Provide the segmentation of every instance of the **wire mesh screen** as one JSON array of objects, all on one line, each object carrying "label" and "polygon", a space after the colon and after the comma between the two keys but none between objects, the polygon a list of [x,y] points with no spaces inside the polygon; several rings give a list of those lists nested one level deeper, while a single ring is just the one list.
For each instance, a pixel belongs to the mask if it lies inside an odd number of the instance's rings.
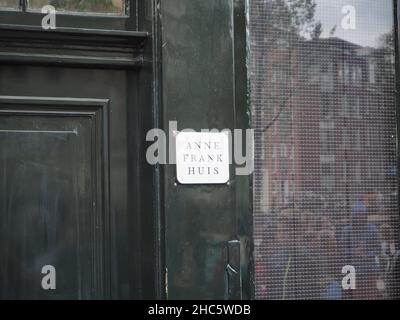
[{"label": "wire mesh screen", "polygon": [[356,0],[350,1],[334,0],[249,0],[252,123],[255,130],[254,218],[256,299],[375,299],[398,298],[400,294],[398,287],[399,223],[397,184],[397,130],[395,88],[394,8],[392,0]]}]

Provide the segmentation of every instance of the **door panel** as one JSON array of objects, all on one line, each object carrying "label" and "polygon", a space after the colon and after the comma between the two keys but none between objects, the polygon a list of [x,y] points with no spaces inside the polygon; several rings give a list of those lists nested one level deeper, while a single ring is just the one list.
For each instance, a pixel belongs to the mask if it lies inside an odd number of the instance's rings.
[{"label": "door panel", "polygon": [[[94,193],[102,199],[109,199],[109,208],[103,209],[109,225],[109,238],[104,240],[108,256],[102,263],[108,264],[110,269],[107,274],[97,274],[95,279],[109,277],[107,284],[110,288],[110,297],[114,299],[140,298],[140,260],[139,253],[136,249],[139,244],[139,217],[140,211],[137,200],[128,194],[137,194],[129,190],[131,181],[138,181],[136,169],[139,165],[137,160],[128,161],[128,138],[137,136],[137,126],[135,122],[128,123],[127,116],[129,108],[133,113],[137,106],[135,98],[127,96],[128,80],[128,72],[123,70],[110,70],[51,67],[36,67],[20,65],[1,65],[0,70],[0,95],[17,97],[24,102],[29,102],[27,106],[20,106],[16,108],[47,114],[53,121],[47,118],[46,125],[58,122],[58,126],[53,124],[54,130],[65,130],[67,115],[75,119],[74,126],[80,125],[89,116],[91,124],[86,130],[91,130],[91,140],[77,144],[71,144],[70,148],[74,147],[80,157],[90,141],[91,149],[104,149],[96,151],[98,155],[108,155],[109,161],[103,164],[103,171],[109,172],[109,180],[101,186],[97,184]],[[86,295],[77,298],[103,297],[105,289],[101,288],[90,296]],[[88,166],[82,159],[78,158],[79,162],[76,166],[81,170]],[[135,88],[136,79],[133,74],[130,78],[131,87]],[[99,140],[109,140],[107,149]],[[42,130],[36,122],[40,117],[35,116],[34,126]],[[3,110],[12,108],[3,102]],[[61,281],[61,269],[56,278]],[[130,144],[130,148],[136,149],[136,144]],[[55,114],[57,121],[48,114]],[[51,297],[55,292],[48,293]],[[67,270],[72,270],[72,264]],[[95,250],[102,250],[101,246]],[[75,267],[75,274],[79,273]],[[46,141],[39,144],[45,145]],[[91,178],[96,182],[96,177]],[[103,158],[99,158],[99,164]]]},{"label": "door panel", "polygon": [[[156,231],[153,168],[147,164],[144,151],[145,135],[153,126],[154,115],[152,106],[153,84],[152,43],[149,32],[139,30],[152,28],[151,14],[146,21],[137,19],[137,14],[144,15],[144,7],[131,0],[127,17],[101,17],[97,15],[57,15],[57,30],[43,31],[40,27],[41,13],[0,11],[0,131],[0,156],[2,160],[0,228],[10,230],[0,236],[0,264],[6,274],[1,280],[0,298],[56,298],[81,299],[102,298],[123,299],[152,298],[160,294],[159,276],[155,270],[159,265],[160,255],[156,253],[160,241],[154,241]],[[40,272],[44,263],[56,266],[57,289],[43,292],[40,285],[43,276]],[[23,163],[25,172],[19,168]],[[13,193],[12,186],[19,192]]]},{"label": "door panel", "polygon": [[[57,299],[76,299],[105,298],[109,296],[108,280],[109,274],[105,241],[108,236],[108,212],[104,211],[107,197],[101,197],[107,173],[102,169],[106,162],[107,146],[105,138],[107,130],[100,119],[108,119],[102,115],[108,103],[88,108],[80,101],[73,101],[73,105],[67,106],[68,102],[43,100],[46,106],[42,106],[37,98],[33,100],[34,105],[30,106],[18,99],[4,98],[0,110],[0,147],[1,151],[0,196],[0,251],[0,298]],[[43,290],[41,283],[43,277],[42,268],[47,265],[55,266],[56,274],[56,290]],[[55,102],[65,104],[54,108],[51,104]]]}]

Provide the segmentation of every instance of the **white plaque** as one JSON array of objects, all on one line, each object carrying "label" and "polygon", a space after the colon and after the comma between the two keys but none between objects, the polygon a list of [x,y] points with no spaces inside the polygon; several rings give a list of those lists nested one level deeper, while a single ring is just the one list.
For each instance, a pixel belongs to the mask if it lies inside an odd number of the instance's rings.
[{"label": "white plaque", "polygon": [[176,136],[176,159],[177,179],[180,184],[226,184],[229,180],[229,137],[227,133],[223,132],[218,133],[206,132],[179,132]]}]

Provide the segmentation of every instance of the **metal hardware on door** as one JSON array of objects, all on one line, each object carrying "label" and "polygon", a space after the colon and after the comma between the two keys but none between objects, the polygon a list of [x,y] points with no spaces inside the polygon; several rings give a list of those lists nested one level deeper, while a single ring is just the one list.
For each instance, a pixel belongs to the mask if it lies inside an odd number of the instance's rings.
[{"label": "metal hardware on door", "polygon": [[236,240],[232,240],[228,241],[227,248],[227,254],[228,254],[226,270],[227,274],[227,294],[226,296],[228,300],[242,300],[242,289],[241,276],[240,253],[240,241]]}]

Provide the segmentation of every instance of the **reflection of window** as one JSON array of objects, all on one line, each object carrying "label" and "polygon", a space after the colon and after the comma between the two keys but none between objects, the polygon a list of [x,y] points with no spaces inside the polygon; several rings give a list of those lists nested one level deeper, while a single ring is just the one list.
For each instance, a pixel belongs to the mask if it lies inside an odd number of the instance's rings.
[{"label": "reflection of window", "polygon": [[322,74],[323,73],[327,73],[329,70],[329,63],[323,61],[321,64],[320,69]]},{"label": "reflection of window", "polygon": [[367,147],[371,147],[371,133],[370,128],[366,128],[366,139],[365,143]]},{"label": "reflection of window", "polygon": [[41,0],[30,0],[29,3],[29,8],[38,9],[42,8],[44,4],[49,4],[53,5],[56,9],[61,11],[78,12],[106,13],[109,14],[124,14],[124,0],[70,0],[66,1],[60,0],[49,0],[45,1]]},{"label": "reflection of window", "polygon": [[357,162],[354,169],[355,172],[354,173],[356,183],[361,184],[361,163],[359,162]]},{"label": "reflection of window", "polygon": [[349,135],[349,131],[347,127],[344,127],[342,131],[342,145],[345,149],[346,148],[349,146],[350,142]]},{"label": "reflection of window", "polygon": [[282,143],[280,149],[280,154],[281,158],[286,158],[287,156],[287,145],[284,143]]},{"label": "reflection of window", "polygon": [[355,67],[353,67],[352,72],[352,82],[355,83],[356,83],[357,79],[357,72]]},{"label": "reflection of window", "polygon": [[[27,8],[33,10],[40,10],[43,6],[47,5],[51,5],[55,7],[57,11],[68,12],[96,13],[104,14],[119,15],[125,15],[125,0],[28,0],[22,0],[23,5],[22,8]],[[18,8],[20,0],[0,0],[0,6],[5,7]]]},{"label": "reflection of window", "polygon": [[320,110],[321,108],[321,116],[325,118],[331,118],[333,115],[334,110],[333,108],[333,104],[330,99],[330,97],[328,94],[324,94],[321,98],[321,105]]},{"label": "reflection of window", "polygon": [[357,130],[356,128],[355,135],[355,149],[358,151],[360,151],[361,147],[361,135],[360,131],[362,131],[358,128]]},{"label": "reflection of window", "polygon": [[335,162],[335,156],[333,155],[323,155],[321,154],[320,158],[320,162],[323,163],[331,163]]},{"label": "reflection of window", "polygon": [[348,63],[346,62],[344,62],[344,83],[347,84],[349,83],[350,68]]},{"label": "reflection of window", "polygon": [[272,150],[272,157],[275,158],[276,158],[277,153],[276,148],[277,150],[277,146],[278,145],[274,144]]},{"label": "reflection of window", "polygon": [[325,190],[326,191],[332,191],[334,189],[335,185],[335,176],[331,175],[333,176],[321,176],[321,188]]},{"label": "reflection of window", "polygon": [[288,76],[286,71],[282,65],[275,65],[272,72],[271,81],[273,85],[272,87],[274,95],[279,95],[279,92],[286,89],[288,85],[288,79],[287,81]]},{"label": "reflection of window", "polygon": [[335,167],[334,163],[322,163],[321,166],[321,175],[324,176],[333,176],[335,173]]},{"label": "reflection of window", "polygon": [[290,133],[291,125],[291,119],[292,113],[291,115],[291,111],[286,105],[282,111],[279,118],[280,129],[280,133],[285,136],[289,134]]},{"label": "reflection of window", "polygon": [[290,160],[285,158],[283,158],[279,160],[279,164],[280,170],[282,175],[286,175],[288,172],[290,168],[289,169]]},{"label": "reflection of window", "polygon": [[290,184],[289,180],[285,180],[283,186],[283,200],[284,204],[288,204],[290,199],[290,187],[289,183]]},{"label": "reflection of window", "polygon": [[326,64],[323,69],[325,71],[321,73],[320,86],[322,92],[331,92],[334,90],[332,73],[330,71],[332,68],[331,64]]},{"label": "reflection of window", "polygon": [[[263,147],[261,151],[262,153],[262,158],[265,159],[266,153],[266,149],[264,148]],[[264,146],[266,145],[265,140],[265,136],[262,136],[261,139],[262,145]]]},{"label": "reflection of window", "polygon": [[278,121],[274,121],[273,126],[273,134],[276,135],[278,131]]},{"label": "reflection of window", "polygon": [[361,66],[357,66],[356,69],[356,82],[357,84],[361,84],[362,82],[362,68]]},{"label": "reflection of window", "polygon": [[0,7],[9,8],[17,8],[19,4],[19,0],[0,0]]},{"label": "reflection of window", "polygon": [[335,149],[335,131],[332,129],[321,129],[320,138],[321,149],[321,153],[324,155],[329,155],[334,153]]},{"label": "reflection of window", "polygon": [[360,97],[358,96],[355,97],[354,106],[354,116],[358,118],[360,115]]},{"label": "reflection of window", "polygon": [[349,107],[350,103],[349,99],[350,100],[348,95],[347,94],[343,94],[341,98],[342,102],[342,110],[343,114],[347,115],[349,112]]},{"label": "reflection of window", "polygon": [[[273,134],[275,134],[276,135],[278,131],[278,120],[275,120],[273,124]],[[279,112],[279,107],[275,105],[274,108],[274,112],[273,119],[275,119],[275,116],[276,118]]]},{"label": "reflection of window", "polygon": [[272,172],[275,173],[276,173],[277,169],[277,160],[274,156],[272,159]]},{"label": "reflection of window", "polygon": [[362,67],[359,65],[354,65],[352,69],[352,83],[357,84],[357,85],[361,84],[362,78]]},{"label": "reflection of window", "polygon": [[317,83],[319,82],[320,70],[319,66],[316,62],[315,64],[312,64],[310,68],[310,82]]},{"label": "reflection of window", "polygon": [[360,115],[360,96],[356,96],[347,94],[343,94],[341,98],[342,106],[342,113],[345,115],[354,117],[358,118]]},{"label": "reflection of window", "polygon": [[375,70],[376,66],[374,62],[370,62],[369,65],[369,83],[371,84],[375,84],[376,80]]},{"label": "reflection of window", "polygon": [[279,192],[279,185],[278,181],[273,181],[273,193],[276,194]]},{"label": "reflection of window", "polygon": [[278,145],[274,144],[272,150],[272,172],[275,173],[276,173],[277,169],[277,146]]}]

